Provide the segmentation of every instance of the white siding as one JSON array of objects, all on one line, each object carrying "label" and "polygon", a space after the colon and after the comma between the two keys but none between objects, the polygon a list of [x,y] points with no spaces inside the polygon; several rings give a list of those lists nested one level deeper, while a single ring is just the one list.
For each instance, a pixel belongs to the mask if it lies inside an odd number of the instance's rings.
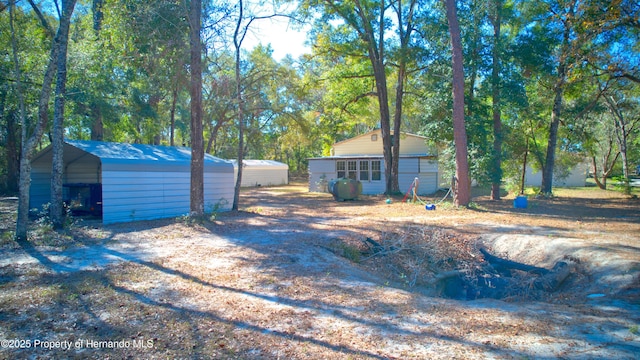
[{"label": "white siding", "polygon": [[308,172],[309,170],[309,192],[327,192],[327,186],[329,180],[337,178],[335,160],[331,159],[309,159]]},{"label": "white siding", "polygon": [[416,178],[418,178],[418,195],[428,195],[436,192],[438,188],[437,179],[438,181],[437,164],[435,161],[423,158],[401,158],[399,165],[399,184],[401,192],[406,193],[411,187]]},{"label": "white siding", "polygon": [[234,188],[233,173],[227,172],[207,172],[204,176],[204,198],[205,212],[222,211],[226,211],[231,210],[233,203]]},{"label": "white siding", "polygon": [[400,158],[399,160],[398,169],[398,173],[401,174],[409,174],[414,176],[415,177],[419,171],[419,159],[417,158]]},{"label": "white siding", "polygon": [[398,166],[398,180],[399,188],[402,193],[406,193],[410,188],[415,178],[418,176],[419,160],[418,158],[400,158]]},{"label": "white siding", "polygon": [[[382,139],[380,129],[366,134],[362,135],[334,144],[333,149],[333,155],[337,156],[354,155],[379,155],[383,153]],[[375,142],[372,137],[373,135],[375,139]]]},{"label": "white siding", "polygon": [[438,163],[436,159],[421,158],[420,161],[419,186],[419,195],[425,195],[432,194],[438,191],[441,179],[441,175],[438,170]]},{"label": "white siding", "polygon": [[437,184],[437,173],[433,172],[428,173],[412,174],[399,174],[399,183],[400,189],[402,193],[406,193],[410,190],[413,183],[416,177],[418,178],[418,195],[427,195],[435,193],[438,189]]},{"label": "white siding", "polygon": [[426,143],[426,138],[414,135],[408,134],[401,134],[400,143],[400,154],[403,155],[428,154],[428,151]]},{"label": "white siding", "polygon": [[[362,155],[382,155],[383,151],[382,139],[380,130],[375,130],[363,135],[362,135],[334,144],[333,149],[333,156],[339,156]],[[426,138],[411,134],[401,133],[400,144],[400,155],[408,155],[427,154],[428,150],[426,144]]]},{"label": "white siding", "polygon": [[368,195],[374,195],[383,194],[385,191],[385,182],[384,169],[380,181],[368,181],[362,182],[363,188],[363,194]]},{"label": "white siding", "polygon": [[103,224],[152,219],[189,214],[189,196],[190,174],[182,172],[139,172],[119,171],[117,168],[113,170],[103,170]]},{"label": "white siding", "polygon": [[81,161],[70,164],[66,166],[64,176],[64,183],[101,183],[101,173],[100,162],[97,158],[90,161]]},{"label": "white siding", "polygon": [[419,178],[418,195],[428,195],[437,192],[438,188],[438,172],[429,172],[427,173],[420,173]]},{"label": "white siding", "polygon": [[[288,165],[276,161],[260,160],[245,160],[243,170],[241,186],[243,187],[262,186],[283,185],[288,184]],[[234,185],[237,180],[237,162],[234,161]]]},{"label": "white siding", "polygon": [[50,162],[48,163],[39,162],[39,163],[32,163],[31,183],[30,190],[29,209],[41,209],[43,205],[50,202],[51,196],[51,171],[52,167]]},{"label": "white siding", "polygon": [[[588,167],[588,163],[582,163],[577,165],[572,169],[571,169],[568,177],[564,179],[558,179],[554,174],[553,181],[553,186],[566,187],[584,187],[586,183]],[[527,166],[525,178],[525,186],[531,186],[540,187],[542,182],[542,172],[538,171],[534,172],[530,166]]]},{"label": "white siding", "polygon": [[420,172],[437,172],[438,170],[438,164],[436,160],[434,160],[426,158],[421,158],[420,161]]},{"label": "white siding", "polygon": [[[106,167],[102,174],[103,178],[103,224],[141,220],[146,220],[180,216],[189,214],[190,209],[190,173],[182,171],[150,172],[141,172],[121,171],[116,168]],[[205,211],[222,210],[229,210],[232,205],[233,184],[232,182],[233,176],[232,172],[220,173],[205,172]]]}]

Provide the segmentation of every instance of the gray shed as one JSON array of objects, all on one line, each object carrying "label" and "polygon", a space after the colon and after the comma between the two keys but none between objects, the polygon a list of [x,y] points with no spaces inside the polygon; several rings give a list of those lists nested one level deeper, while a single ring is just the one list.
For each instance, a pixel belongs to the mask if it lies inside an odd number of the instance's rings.
[{"label": "gray shed", "polygon": [[[64,144],[64,166],[63,185],[65,201],[79,209],[96,214],[101,213],[103,224],[174,217],[188,214],[190,210],[190,166],[191,152],[189,148],[89,141],[66,140]],[[205,153],[204,181],[205,211],[222,210],[230,210],[233,201],[234,183],[233,164]],[[32,162],[32,181],[30,195],[30,208],[39,208],[50,201],[50,189],[52,162],[52,150],[50,145],[37,155]]]}]

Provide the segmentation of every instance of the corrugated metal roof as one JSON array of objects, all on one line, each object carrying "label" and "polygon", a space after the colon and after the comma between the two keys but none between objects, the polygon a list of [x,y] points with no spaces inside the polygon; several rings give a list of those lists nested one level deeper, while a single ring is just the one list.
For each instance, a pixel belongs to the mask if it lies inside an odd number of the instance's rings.
[{"label": "corrugated metal roof", "polygon": [[[133,163],[140,164],[173,164],[178,165],[189,164],[191,160],[191,149],[186,147],[177,147],[121,143],[77,140],[65,140],[65,143],[98,157],[103,163],[118,164],[116,163],[129,164]],[[232,165],[227,161],[205,153],[205,164],[211,166],[221,166],[226,167]]]}]

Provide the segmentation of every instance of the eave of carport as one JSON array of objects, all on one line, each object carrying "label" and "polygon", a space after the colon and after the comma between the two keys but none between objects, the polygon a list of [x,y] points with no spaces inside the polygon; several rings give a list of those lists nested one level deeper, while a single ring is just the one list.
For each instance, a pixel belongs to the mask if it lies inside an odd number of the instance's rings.
[{"label": "eave of carport", "polygon": [[[78,141],[69,140],[67,143],[76,148],[91,154],[101,160],[104,170],[111,169],[116,169],[124,171],[186,171],[190,170],[191,164],[191,152],[189,148],[173,147],[165,147],[137,144],[134,146],[124,143],[109,143]],[[233,168],[230,163],[205,153],[204,162],[204,172],[233,172]]]}]

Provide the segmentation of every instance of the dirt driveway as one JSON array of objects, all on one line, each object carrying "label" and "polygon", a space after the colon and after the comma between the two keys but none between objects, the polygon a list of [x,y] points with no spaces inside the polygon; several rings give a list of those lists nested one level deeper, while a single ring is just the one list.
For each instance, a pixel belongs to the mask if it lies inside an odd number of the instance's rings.
[{"label": "dirt driveway", "polygon": [[[477,196],[471,209],[457,210],[439,204],[436,211],[426,211],[423,206],[377,197],[338,204],[327,194],[310,194],[301,186],[244,190],[242,212],[222,214],[214,221],[198,225],[177,219],[102,227],[89,223],[77,227],[69,246],[19,245],[6,240],[0,253],[0,358],[208,358],[281,359],[534,358],[600,358],[635,359],[640,351],[640,203],[603,192],[597,199],[567,193],[552,200],[531,200],[528,209],[513,209],[511,201],[492,202]],[[440,298],[435,290],[415,280],[396,262],[385,262],[354,250],[368,238],[382,244],[390,241],[415,239],[417,233],[427,243],[447,240],[437,248],[443,264],[455,257],[461,265],[483,260],[477,249],[481,244],[505,258],[549,268],[560,259],[572,258],[580,266],[561,289],[535,301],[528,297],[463,301]]]}]

